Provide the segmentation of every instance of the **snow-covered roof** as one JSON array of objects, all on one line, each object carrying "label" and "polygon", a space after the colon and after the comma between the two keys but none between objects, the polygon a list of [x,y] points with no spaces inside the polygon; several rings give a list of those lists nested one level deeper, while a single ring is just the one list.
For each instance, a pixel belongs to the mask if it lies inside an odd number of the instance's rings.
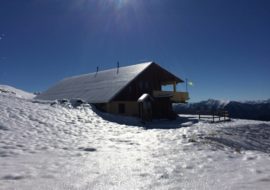
[{"label": "snow-covered roof", "polygon": [[123,67],[119,67],[119,69],[117,72],[117,68],[101,71],[95,73],[91,73],[73,77],[67,78],[61,81],[54,86],[50,88],[46,91],[37,96],[36,99],[50,100],[63,99],[81,99],[91,103],[103,103],[108,102],[117,95],[117,93],[130,83],[134,79],[143,71],[154,62],[148,62],[144,63]]},{"label": "snow-covered roof", "polygon": [[147,98],[150,98],[152,101],[152,98],[149,94],[145,93],[141,96],[140,96],[138,100],[136,101],[140,102],[144,102]]}]

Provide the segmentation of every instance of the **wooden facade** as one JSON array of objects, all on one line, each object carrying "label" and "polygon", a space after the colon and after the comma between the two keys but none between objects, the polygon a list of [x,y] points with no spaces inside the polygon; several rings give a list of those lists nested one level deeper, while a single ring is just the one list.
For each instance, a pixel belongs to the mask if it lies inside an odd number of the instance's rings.
[{"label": "wooden facade", "polygon": [[[138,100],[142,94],[149,94],[153,99],[153,101],[144,104],[148,105],[147,111],[144,111],[144,115],[150,115],[147,117],[160,118],[173,118],[176,116],[172,108],[173,93],[183,93],[181,92],[176,92],[176,84],[182,82],[182,80],[167,71],[156,64],[152,64],[146,69],[141,73],[118,93],[111,101],[105,104],[96,106],[107,112],[117,114],[142,117],[142,112],[143,104],[138,103]],[[162,92],[162,85],[172,84],[174,87],[172,94],[166,95],[157,95],[153,92]],[[177,101],[179,102],[185,102],[189,96],[183,96],[182,100]],[[148,110],[151,109],[151,111]]]}]

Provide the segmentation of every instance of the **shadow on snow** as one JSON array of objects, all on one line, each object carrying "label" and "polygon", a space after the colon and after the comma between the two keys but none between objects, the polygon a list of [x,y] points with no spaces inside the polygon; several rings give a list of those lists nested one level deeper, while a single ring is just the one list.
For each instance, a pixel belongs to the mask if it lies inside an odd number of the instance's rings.
[{"label": "shadow on snow", "polygon": [[222,128],[217,131],[218,135],[219,136],[214,136],[206,137],[204,138],[211,141],[234,149],[238,151],[245,150],[258,151],[266,153],[270,153],[270,126],[267,124],[263,123],[261,124],[240,125],[238,126],[232,127]]},{"label": "shadow on snow", "polygon": [[184,127],[188,127],[198,122],[198,119],[197,119],[193,117],[182,117],[178,116],[175,120],[161,119],[154,119],[153,121],[149,122],[142,122],[139,118],[127,116],[123,116],[111,114],[103,112],[100,111],[95,108],[93,108],[93,110],[97,115],[110,122],[112,122],[123,125],[135,126],[142,127],[146,129],[175,129]]}]

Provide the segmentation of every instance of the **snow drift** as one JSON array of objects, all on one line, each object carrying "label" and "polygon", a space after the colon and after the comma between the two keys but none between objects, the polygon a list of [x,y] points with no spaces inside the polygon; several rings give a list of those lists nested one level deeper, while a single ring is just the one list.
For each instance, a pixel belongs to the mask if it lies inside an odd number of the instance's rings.
[{"label": "snow drift", "polygon": [[0,85],[0,94],[2,95],[15,96],[20,98],[31,99],[35,97],[35,95],[31,93],[26,92],[22,90],[20,90],[16,88],[6,85]]}]

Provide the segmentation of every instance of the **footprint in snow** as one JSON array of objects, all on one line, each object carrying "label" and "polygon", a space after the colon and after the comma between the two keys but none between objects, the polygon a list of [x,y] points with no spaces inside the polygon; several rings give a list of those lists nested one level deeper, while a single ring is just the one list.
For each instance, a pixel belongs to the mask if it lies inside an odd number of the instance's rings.
[{"label": "footprint in snow", "polygon": [[93,152],[98,151],[96,150],[98,149],[89,147],[87,148],[81,147],[78,149],[88,152]]},{"label": "footprint in snow", "polygon": [[19,180],[25,178],[25,176],[19,175],[7,175],[1,178],[4,180]]},{"label": "footprint in snow", "polygon": [[8,129],[8,128],[0,124],[0,130],[2,130],[7,131]]}]

